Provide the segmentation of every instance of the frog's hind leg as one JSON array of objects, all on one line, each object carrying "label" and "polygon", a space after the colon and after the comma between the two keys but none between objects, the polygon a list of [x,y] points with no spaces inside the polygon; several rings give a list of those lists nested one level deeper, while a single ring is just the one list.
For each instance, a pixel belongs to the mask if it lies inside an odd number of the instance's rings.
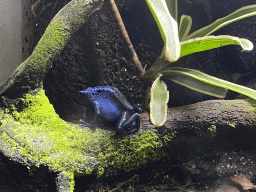
[{"label": "frog's hind leg", "polygon": [[[139,113],[136,113],[132,114],[129,118],[129,112],[127,111],[123,111],[117,123],[116,128],[117,136],[120,137],[127,135],[130,135],[129,139],[130,137],[131,139],[132,134],[136,133],[140,128],[140,118]],[[135,123],[135,124],[132,123],[136,122]]]}]

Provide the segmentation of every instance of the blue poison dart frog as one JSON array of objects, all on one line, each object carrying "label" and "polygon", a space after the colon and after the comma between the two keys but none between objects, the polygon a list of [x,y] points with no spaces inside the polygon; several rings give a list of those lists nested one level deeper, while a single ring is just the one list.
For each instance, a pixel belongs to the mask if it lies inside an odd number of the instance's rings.
[{"label": "blue poison dart frog", "polygon": [[130,135],[129,139],[133,134],[139,130],[140,126],[140,120],[139,113],[143,112],[139,107],[131,105],[123,95],[117,88],[110,86],[100,86],[96,87],[90,87],[85,90],[79,92],[86,94],[93,105],[95,110],[95,115],[93,119],[91,124],[80,120],[85,124],[80,124],[92,127],[97,123],[98,116],[100,116],[108,121],[117,122],[116,127],[116,131],[118,138],[126,135]]}]

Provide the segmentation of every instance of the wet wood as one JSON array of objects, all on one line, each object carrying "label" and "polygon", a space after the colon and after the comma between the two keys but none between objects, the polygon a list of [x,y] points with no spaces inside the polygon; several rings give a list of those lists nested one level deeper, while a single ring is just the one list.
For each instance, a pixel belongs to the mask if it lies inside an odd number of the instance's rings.
[{"label": "wet wood", "polygon": [[[255,110],[251,102],[244,100],[208,100],[210,101],[197,102],[199,103],[173,108],[169,108],[168,111],[167,120],[163,127],[173,130],[184,128],[190,128],[195,127],[199,128],[202,127],[206,127],[210,125],[236,127],[251,127],[256,126],[256,115]],[[142,129],[154,128],[149,119],[148,113],[141,114],[142,124]]]}]

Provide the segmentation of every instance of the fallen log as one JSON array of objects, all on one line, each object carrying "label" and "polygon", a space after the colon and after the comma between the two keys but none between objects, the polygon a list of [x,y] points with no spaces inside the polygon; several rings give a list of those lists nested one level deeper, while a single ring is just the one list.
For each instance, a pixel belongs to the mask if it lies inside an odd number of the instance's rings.
[{"label": "fallen log", "polygon": [[[179,107],[169,108],[168,111],[167,120],[163,127],[168,129],[175,130],[182,128],[201,127],[212,125],[220,126],[239,127],[251,127],[256,125],[256,117],[253,100],[210,100],[196,103]],[[155,128],[150,122],[148,113],[141,114],[142,124],[142,129]]]}]

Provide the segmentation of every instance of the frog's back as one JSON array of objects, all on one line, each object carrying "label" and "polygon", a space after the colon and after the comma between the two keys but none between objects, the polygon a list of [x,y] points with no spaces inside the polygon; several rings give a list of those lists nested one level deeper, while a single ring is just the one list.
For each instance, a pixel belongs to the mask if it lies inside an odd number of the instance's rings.
[{"label": "frog's back", "polygon": [[89,88],[84,91],[83,93],[87,94],[92,102],[96,102],[98,104],[101,115],[103,118],[109,121],[114,121],[118,119],[122,112],[122,111],[127,110],[132,110],[132,107],[127,100],[117,88],[109,86],[99,86],[97,87]]}]

